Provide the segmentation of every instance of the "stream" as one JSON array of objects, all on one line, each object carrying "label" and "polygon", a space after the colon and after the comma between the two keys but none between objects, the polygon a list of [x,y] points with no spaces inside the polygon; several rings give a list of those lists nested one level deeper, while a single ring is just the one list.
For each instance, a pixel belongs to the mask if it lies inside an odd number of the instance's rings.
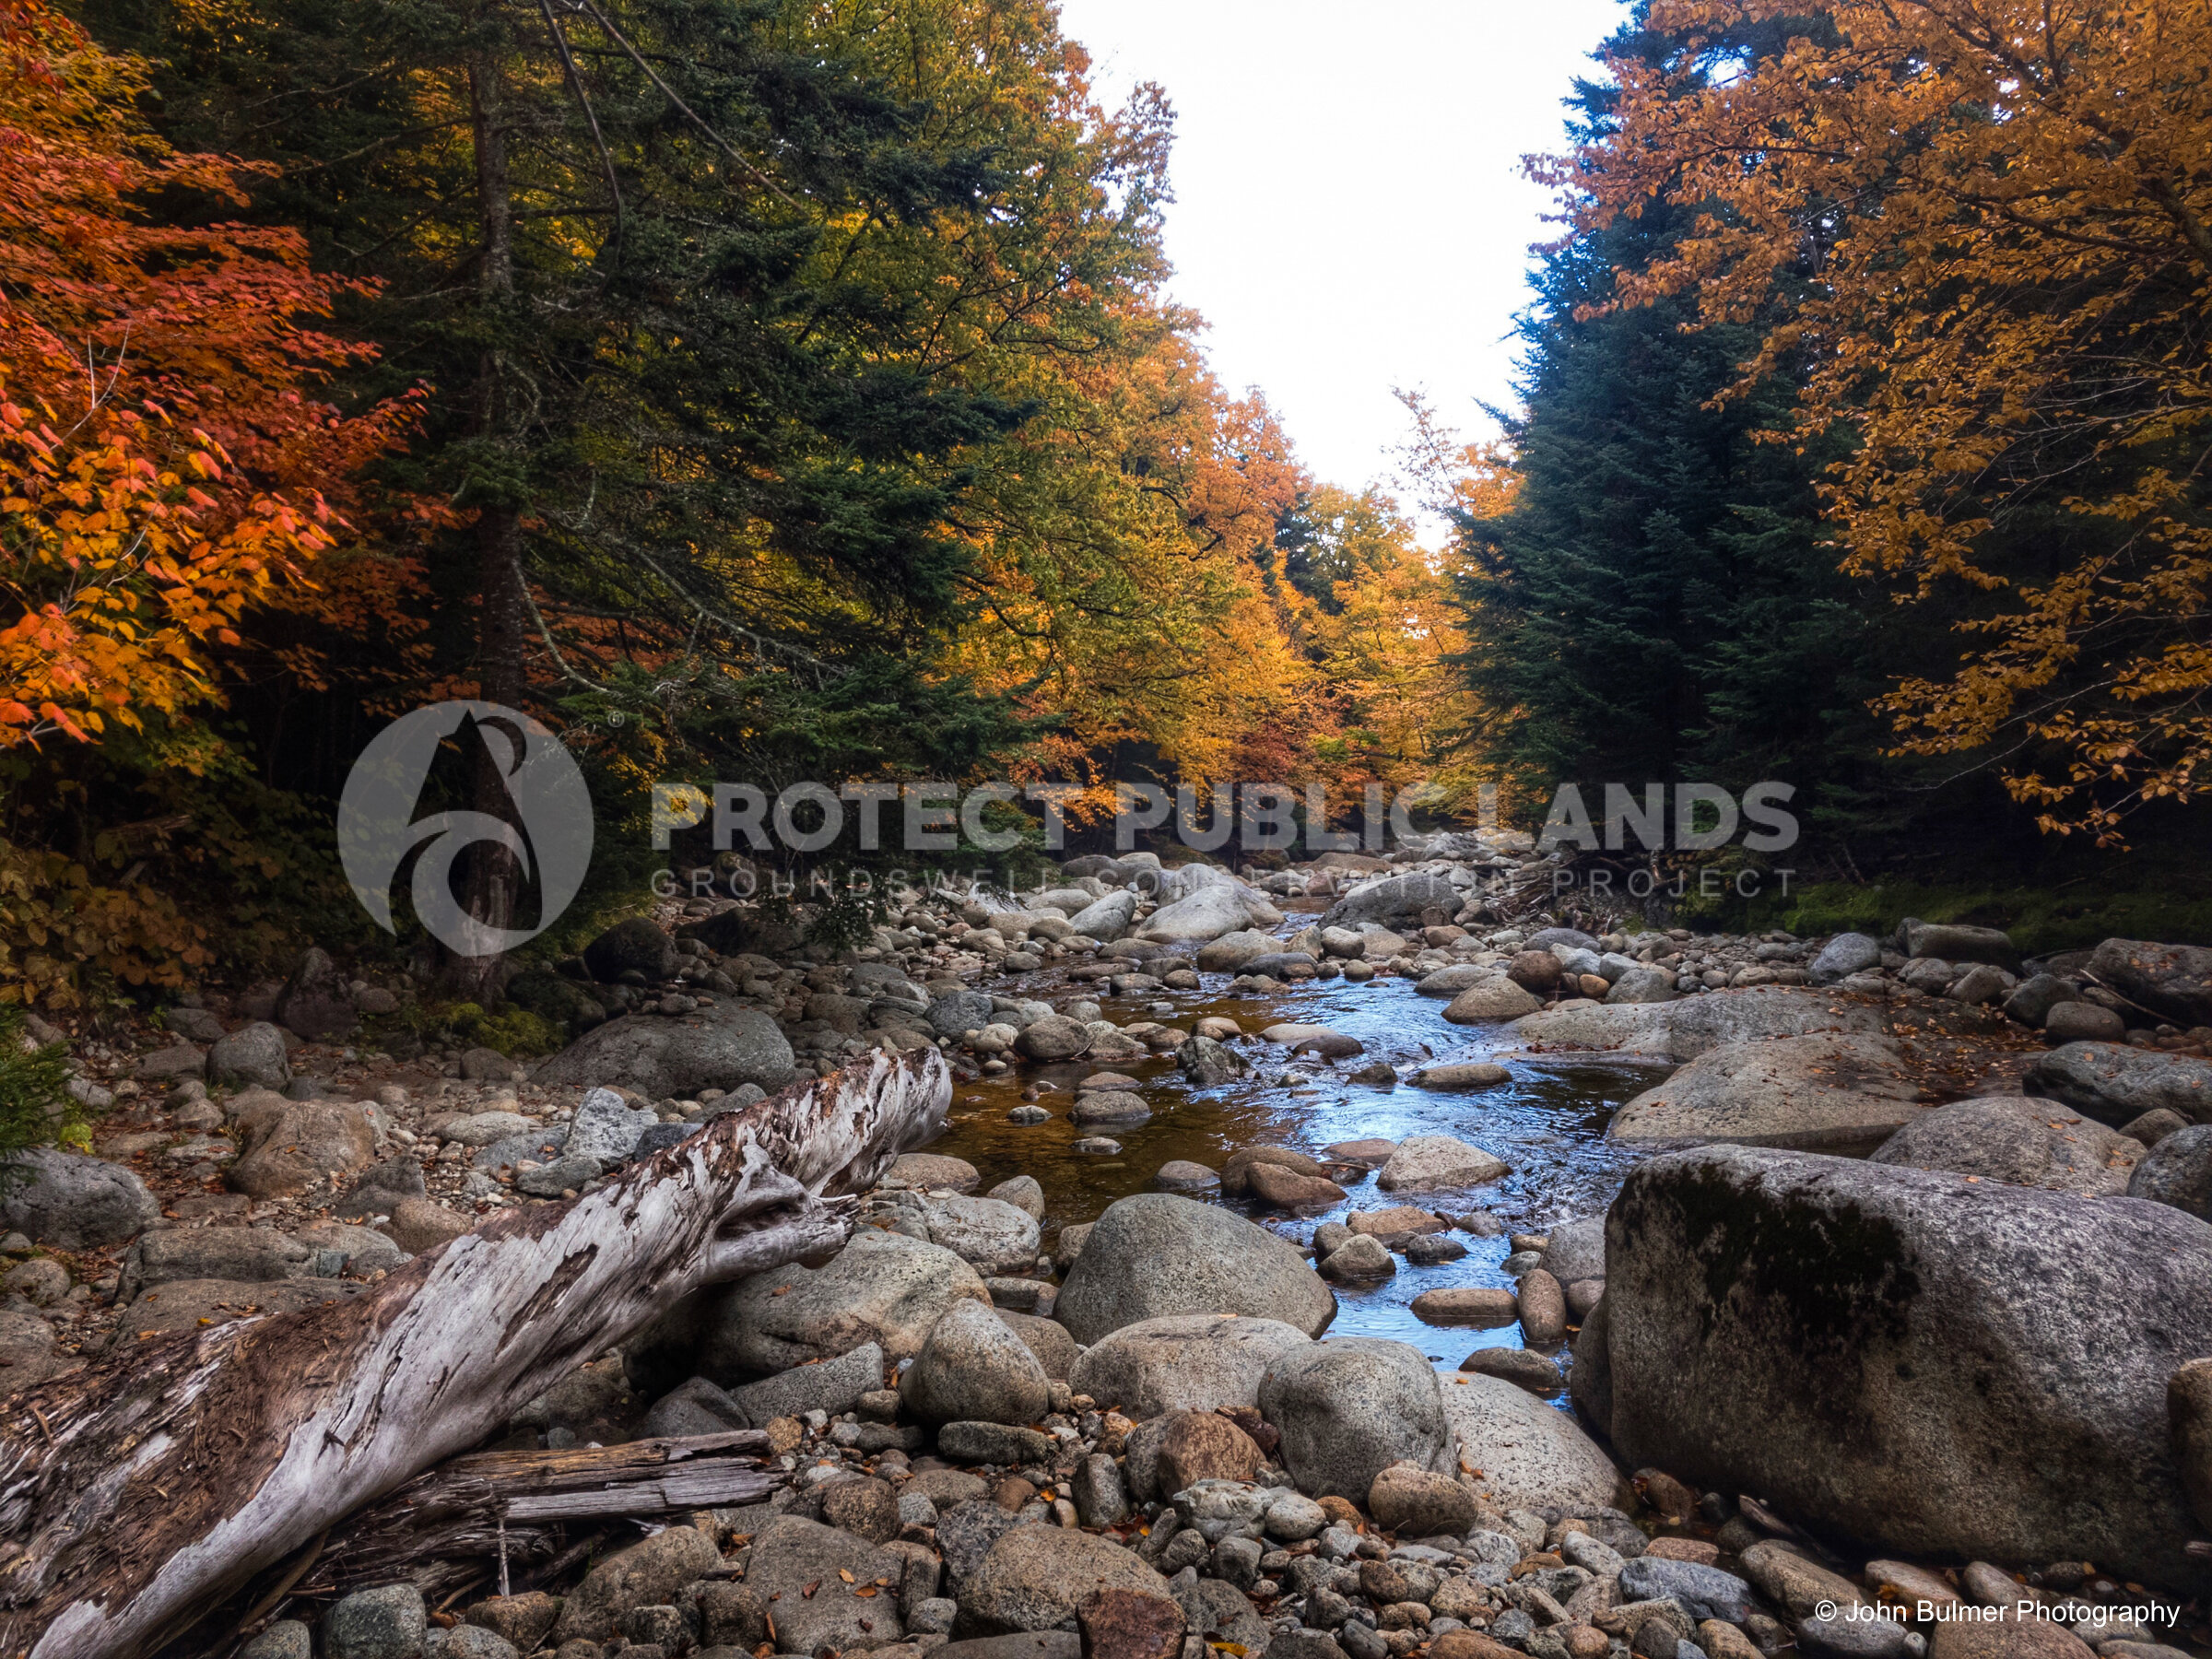
[{"label": "stream", "polygon": [[[1218,1169],[1232,1151],[1259,1145],[1288,1146],[1318,1156],[1325,1146],[1359,1138],[1447,1134],[1486,1148],[1512,1167],[1497,1182],[1447,1194],[1381,1193],[1371,1173],[1343,1178],[1349,1202],[1295,1220],[1254,1200],[1223,1199],[1210,1188],[1189,1196],[1230,1205],[1303,1245],[1319,1223],[1400,1203],[1491,1211],[1511,1233],[1543,1232],[1551,1222],[1602,1212],[1641,1154],[1606,1140],[1612,1112],[1666,1074],[1650,1064],[1566,1064],[1512,1057],[1508,1083],[1466,1093],[1357,1084],[1345,1075],[1379,1058],[1398,1066],[1488,1058],[1512,1041],[1503,1025],[1457,1027],[1441,1018],[1448,999],[1418,994],[1407,977],[1296,982],[1266,994],[1230,993],[1228,972],[1201,974],[1201,989],[1098,998],[1104,1016],[1119,1026],[1150,1018],[1184,1027],[1209,1014],[1231,1018],[1250,1035],[1281,1021],[1324,1025],[1360,1040],[1367,1054],[1333,1065],[1247,1041],[1233,1045],[1253,1065],[1253,1075],[1209,1089],[1191,1087],[1167,1054],[1132,1062],[1026,1065],[956,1086],[947,1132],[927,1149],[965,1159],[982,1173],[982,1188],[1027,1173],[1044,1189],[1047,1245],[1063,1226],[1093,1220],[1117,1198],[1155,1190],[1154,1172],[1174,1159]],[[1444,1286],[1512,1286],[1501,1265],[1511,1250],[1507,1237],[1453,1232],[1469,1253],[1457,1261],[1417,1267],[1398,1257],[1395,1276],[1371,1287],[1335,1287],[1340,1309],[1328,1333],[1404,1340],[1449,1369],[1480,1345],[1521,1347],[1520,1326],[1433,1326],[1415,1318],[1408,1305],[1421,1291]],[[1081,1129],[1066,1118],[1078,1079],[1102,1068],[1136,1077],[1153,1118],[1137,1124]],[[1063,1003],[1095,992],[1050,968],[991,987],[1002,994]],[[1034,1083],[1049,1086],[1036,1101],[1054,1114],[1043,1124],[1015,1124],[1007,1115]],[[1120,1155],[1099,1156],[1073,1150],[1087,1135],[1106,1135],[1123,1145]],[[1315,919],[1302,912],[1286,919],[1286,937]]]}]

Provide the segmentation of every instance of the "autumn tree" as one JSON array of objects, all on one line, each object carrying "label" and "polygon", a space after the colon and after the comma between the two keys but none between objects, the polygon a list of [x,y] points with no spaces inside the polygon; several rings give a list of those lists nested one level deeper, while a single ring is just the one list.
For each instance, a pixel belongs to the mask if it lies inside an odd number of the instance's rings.
[{"label": "autumn tree", "polygon": [[[2212,248],[2212,18],[2200,5],[1841,2],[1811,13],[1775,0],[1653,0],[1649,19],[1671,42],[1665,53],[1612,53],[1618,124],[1551,169],[1585,234],[1621,235],[1656,216],[1681,226],[1665,255],[1623,269],[1613,304],[1680,309],[1704,328],[1756,331],[1732,396],[1795,364],[1801,404],[1787,429],[1802,448],[1840,429],[1851,452],[1828,468],[1822,489],[1844,568],[1948,624],[1959,638],[1947,664],[1900,675],[1883,700],[1904,751],[1994,765],[2047,827],[2116,841],[2126,820],[2151,803],[2195,798],[2212,754],[2212,541],[2205,468],[2212,386],[2205,348]],[[1753,29],[1775,38],[1775,50],[1747,59],[1730,44]]]},{"label": "autumn tree", "polygon": [[56,737],[79,744],[172,713],[217,695],[214,652],[238,643],[241,617],[280,588],[300,586],[335,542],[327,495],[390,441],[407,411],[393,405],[349,421],[312,394],[318,382],[369,352],[307,324],[329,312],[340,284],[312,271],[298,234],[223,222],[182,228],[152,216],[155,198],[182,192],[243,206],[241,169],[218,157],[176,154],[145,130],[133,107],[147,87],[143,66],[101,52],[76,25],[30,0],[6,0],[0,17],[0,588],[13,615],[0,619],[0,747]]}]

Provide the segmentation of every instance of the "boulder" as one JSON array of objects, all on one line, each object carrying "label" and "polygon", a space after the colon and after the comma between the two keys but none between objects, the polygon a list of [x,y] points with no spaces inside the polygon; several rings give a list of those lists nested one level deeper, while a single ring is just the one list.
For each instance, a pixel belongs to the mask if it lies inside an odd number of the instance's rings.
[{"label": "boulder", "polygon": [[1090,1048],[1096,1037],[1089,1026],[1063,1015],[1053,1014],[1037,1018],[1022,1029],[1016,1039],[1016,1047],[1026,1058],[1047,1063],[1077,1059]]},{"label": "boulder", "polygon": [[2100,982],[2182,1027],[2212,1026],[2212,948],[2160,944],[2113,938],[2101,942],[2089,959],[2088,970]]},{"label": "boulder", "polygon": [[779,1417],[799,1417],[817,1408],[834,1418],[855,1408],[862,1394],[882,1388],[885,1366],[882,1347],[870,1341],[835,1359],[806,1365],[730,1390],[727,1396],[743,1414],[746,1426],[761,1427]]},{"label": "boulder", "polygon": [[1108,943],[1120,939],[1128,932],[1136,909],[1136,894],[1126,890],[1119,890],[1101,897],[1067,919],[1076,935]]},{"label": "boulder", "polygon": [[2065,982],[2047,973],[2039,973],[2022,981],[2006,995],[2003,1003],[2003,1011],[2008,1018],[2033,1030],[2043,1026],[2051,1010],[2059,1003],[2072,998],[2077,993]]},{"label": "boulder", "polygon": [[1480,1473],[1473,1477],[1477,1492],[1498,1510],[1559,1508],[1583,1514],[1596,1507],[1623,1506],[1625,1480],[1608,1455],[1570,1416],[1504,1378],[1463,1372],[1441,1385],[1442,1404],[1457,1441],[1459,1461]]},{"label": "boulder", "polygon": [[1175,1411],[1213,1412],[1224,1406],[1257,1406],[1260,1380],[1276,1358],[1312,1343],[1305,1332],[1277,1320],[1199,1313],[1149,1319],[1117,1328],[1083,1351],[1067,1376],[1074,1389],[1139,1420]]},{"label": "boulder", "polygon": [[[1635,1006],[1666,1004],[1675,1001],[1679,996],[1678,982],[1672,971],[1653,966],[1640,965],[1625,970],[1605,994],[1603,1000],[1608,1006]],[[1584,988],[1586,995],[1594,990],[1589,979],[1585,976]]]},{"label": "boulder", "polygon": [[428,1623],[423,1593],[413,1584],[398,1583],[362,1590],[338,1599],[324,1614],[320,1622],[324,1659],[418,1659],[423,1651]]},{"label": "boulder", "polygon": [[1512,1019],[1535,1013],[1544,1006],[1540,997],[1502,974],[1481,980],[1457,994],[1443,1011],[1442,1017],[1451,1023],[1465,1024]]},{"label": "boulder", "polygon": [[166,1083],[180,1079],[204,1077],[206,1065],[206,1053],[189,1042],[174,1044],[143,1054],[133,1067],[133,1077],[141,1081]]},{"label": "boulder", "polygon": [[2016,971],[2020,964],[2018,951],[2004,930],[1973,925],[1925,923],[1908,918],[1900,928],[1907,958],[1936,959],[1955,964],[1983,963]]},{"label": "boulder", "polygon": [[1663,1083],[1633,1098],[1613,1117],[1606,1135],[1622,1142],[1687,1141],[1792,1147],[1848,1153],[1871,1151],[1923,1112],[1921,1089],[1900,1076],[1904,1055],[1892,1039],[1855,1034],[1788,1037],[1715,1047],[1700,1053]]},{"label": "boulder", "polygon": [[1274,1163],[1254,1164],[1246,1173],[1245,1191],[1266,1206],[1298,1215],[1319,1213],[1345,1201],[1348,1195],[1345,1189],[1325,1177],[1301,1174]]},{"label": "boulder", "polygon": [[1379,878],[1361,885],[1338,900],[1322,918],[1319,926],[1354,928],[1364,923],[1386,924],[1401,918],[1417,918],[1423,910],[1434,906],[1454,914],[1464,902],[1458,890],[1443,876],[1421,873]]},{"label": "boulder", "polygon": [[2118,1127],[2154,1109],[2171,1109],[2193,1124],[2212,1123],[2212,1062],[2174,1053],[2102,1042],[2075,1042],[2039,1057],[2024,1077],[2023,1092],[2056,1100],[2103,1123]]},{"label": "boulder", "polygon": [[1256,1442],[1230,1419],[1214,1413],[1188,1411],[1173,1413],[1156,1447],[1155,1489],[1172,1494],[1210,1479],[1241,1483],[1253,1481],[1266,1459]]},{"label": "boulder", "polygon": [[256,1020],[214,1042],[207,1053],[206,1070],[208,1082],[217,1087],[281,1089],[290,1079],[289,1055],[281,1032],[274,1024]]},{"label": "boulder", "polygon": [[253,1283],[308,1277],[315,1272],[314,1252],[300,1241],[273,1229],[220,1227],[185,1230],[160,1230],[143,1235],[122,1260],[116,1296],[121,1302],[132,1301],[147,1287],[191,1279],[220,1279]]},{"label": "boulder", "polygon": [[1807,975],[1816,985],[1831,984],[1850,975],[1877,969],[1880,966],[1881,947],[1879,941],[1864,933],[1842,933],[1832,937],[1807,964]]},{"label": "boulder", "polygon": [[1474,1490],[1452,1477],[1425,1469],[1408,1462],[1386,1467],[1375,1477],[1367,1498],[1367,1509],[1379,1525],[1406,1538],[1424,1538],[1437,1535],[1464,1536],[1477,1520],[1481,1506]]},{"label": "boulder", "polygon": [[609,1088],[594,1088],[585,1094],[572,1116],[562,1147],[567,1157],[595,1159],[606,1168],[619,1164],[632,1156],[641,1137],[659,1124],[656,1114],[648,1108],[631,1108],[618,1092]]},{"label": "boulder", "polygon": [[426,1197],[410,1197],[400,1200],[394,1207],[386,1230],[398,1247],[411,1254],[425,1254],[473,1230],[474,1220]]},{"label": "boulder", "polygon": [[2130,1192],[2130,1176],[2146,1155],[2142,1143],[2050,1101],[2018,1095],[1969,1098],[1931,1111],[1900,1129],[1871,1156],[1874,1162],[1966,1174],[2093,1197]]},{"label": "boulder", "polygon": [[277,1280],[182,1279],[145,1289],[129,1306],[124,1320],[132,1337],[196,1330],[258,1314],[289,1312],[348,1298],[367,1288],[360,1282],[314,1277],[300,1277]]},{"label": "boulder", "polygon": [[356,1102],[321,1100],[294,1101],[265,1095],[241,1109],[234,1121],[244,1146],[241,1156],[230,1166],[226,1175],[231,1189],[263,1199],[298,1194],[321,1179],[366,1169],[374,1159],[380,1136],[367,1108]]},{"label": "boulder", "polygon": [[1442,1091],[1461,1091],[1494,1087],[1511,1080],[1511,1073],[1503,1066],[1489,1063],[1469,1062],[1430,1066],[1413,1073],[1410,1080],[1420,1088]]},{"label": "boulder", "polygon": [[905,1572],[905,1559],[850,1533],[793,1514],[770,1521],[755,1536],[745,1573],[745,1585],[770,1605],[779,1652],[807,1656],[827,1648],[844,1653],[896,1645],[904,1639],[897,1592]]},{"label": "boulder", "polygon": [[1214,1039],[1194,1033],[1175,1052],[1178,1070],[1193,1085],[1200,1088],[1216,1086],[1247,1075],[1251,1068],[1242,1057]]},{"label": "boulder", "polygon": [[1831,993],[1762,985],[1707,994],[1669,1003],[1632,1005],[1579,1003],[1534,1013],[1516,1022],[1513,1032],[1524,1041],[1552,1049],[1630,1053],[1685,1063],[1715,1047],[1768,1039],[1832,1033],[1884,1035],[1885,1021],[1880,1005]]},{"label": "boulder", "polygon": [[1279,943],[1272,935],[1254,929],[1244,928],[1214,938],[1196,952],[1196,967],[1203,971],[1235,971],[1254,958],[1277,950]]},{"label": "boulder", "polygon": [[1170,1194],[1152,1193],[1119,1199],[1093,1224],[1055,1301],[1055,1315],[1081,1343],[1097,1343],[1123,1326],[1177,1313],[1230,1313],[1280,1321],[1312,1335],[1325,1328],[1336,1310],[1334,1297],[1294,1246],[1230,1211]]},{"label": "boulder", "polygon": [[1277,1358],[1263,1375],[1258,1396],[1261,1414],[1282,1436],[1276,1454],[1308,1495],[1365,1500],[1381,1471],[1402,1461],[1441,1475],[1455,1471],[1453,1436],[1441,1399],[1437,1374],[1422,1353],[1405,1343],[1353,1336],[1292,1349]]},{"label": "boulder", "polygon": [[1401,1142],[1379,1172],[1376,1184],[1383,1191],[1424,1191],[1463,1188],[1493,1181],[1509,1172],[1510,1166],[1484,1149],[1445,1135],[1417,1135]]},{"label": "boulder", "polygon": [[1802,1524],[1904,1554],[2007,1562],[2093,1558],[2103,1570],[2177,1587],[2203,1587],[2207,1571],[2181,1549],[2193,1524],[2167,1430],[2166,1381],[2181,1359],[2212,1352],[2212,1306],[2200,1292],[2212,1268],[2212,1228],[2171,1207],[2125,1198],[2098,1200],[1917,1170],[1769,1149],[1727,1147],[1663,1155],[1632,1171],[1608,1214],[1606,1341],[1610,1439],[1626,1461],[1665,1469],[1700,1490],[1752,1491]]},{"label": "boulder", "polygon": [[1048,1408],[1049,1384],[1045,1371],[1030,1347],[988,1307],[973,1300],[956,1301],[935,1324],[900,1384],[902,1407],[912,1418],[933,1427],[961,1420],[1025,1425],[1041,1419]]},{"label": "boulder", "polygon": [[1484,981],[1500,975],[1500,970],[1493,965],[1467,963],[1460,963],[1434,970],[1416,982],[1415,989],[1418,994],[1437,997],[1452,997]]},{"label": "boulder", "polygon": [[630,917],[609,927],[585,946],[582,954],[584,965],[596,982],[615,983],[627,972],[634,972],[652,982],[674,977],[682,962],[670,935],[648,917]]},{"label": "boulder", "polygon": [[901,1185],[911,1188],[942,1189],[962,1194],[971,1192],[981,1183],[981,1173],[971,1162],[949,1155],[914,1152],[901,1154],[894,1159],[882,1182],[886,1186]]},{"label": "boulder", "polygon": [[931,1030],[938,1037],[959,1039],[966,1032],[982,1029],[992,1024],[995,1016],[993,1001],[988,994],[970,989],[944,989],[933,994],[924,1013],[924,1018]]},{"label": "boulder", "polygon": [[2084,1043],[2119,1043],[2126,1034],[2126,1021],[2119,1012],[2098,1004],[2081,1000],[2059,1000],[2049,1006],[2041,1023],[2048,1041],[2063,1044]]},{"label": "boulder", "polygon": [[2212,1124],[2195,1124],[2166,1135],[2142,1155],[2125,1187],[2127,1196],[2171,1206],[2207,1222],[2212,1222]]},{"label": "boulder", "polygon": [[13,1177],[0,1191],[0,1224],[42,1244],[69,1252],[124,1244],[160,1217],[160,1204],[133,1171],[107,1159],[38,1147],[13,1159]]},{"label": "boulder", "polygon": [[14,1393],[32,1387],[83,1362],[79,1357],[62,1353],[56,1347],[53,1326],[38,1313],[21,1307],[0,1308],[0,1370],[5,1370],[6,1393]]},{"label": "boulder", "polygon": [[1137,930],[1137,937],[1167,943],[1206,942],[1248,929],[1252,920],[1240,885],[1207,885],[1157,910]]},{"label": "boulder", "polygon": [[1070,1121],[1083,1126],[1104,1124],[1125,1125],[1145,1123],[1152,1117],[1151,1110],[1143,1098],[1130,1091],[1115,1089],[1079,1094],[1069,1112]]},{"label": "boulder", "polygon": [[314,1042],[343,1037],[356,1030],[359,1018],[352,1000],[347,976],[325,951],[310,947],[276,997],[275,1011],[276,1020],[304,1041]]},{"label": "boulder", "polygon": [[1036,1218],[1012,1204],[993,1198],[955,1194],[924,1200],[919,1211],[934,1243],[986,1270],[1033,1265],[1040,1252],[1040,1231]]},{"label": "boulder", "polygon": [[695,1098],[708,1088],[733,1091],[748,1083],[773,1091],[792,1080],[794,1062],[790,1044],[773,1019],[760,1011],[719,1002],[683,1016],[628,1015],[596,1027],[535,1068],[532,1077],[538,1084],[566,1087],[601,1085],[631,1088],[652,1098]]},{"label": "boulder", "polygon": [[602,1560],[588,1571],[577,1588],[563,1597],[560,1613],[549,1641],[556,1644],[580,1640],[602,1641],[615,1635],[615,1620],[634,1608],[674,1604],[684,1585],[720,1571],[722,1560],[710,1535],[688,1526],[671,1526]]},{"label": "boulder", "polygon": [[1563,1286],[1606,1277],[1606,1222],[1602,1214],[1551,1224],[1538,1265]]},{"label": "boulder", "polygon": [[950,1251],[896,1233],[862,1231],[819,1270],[794,1265],[753,1276],[712,1293],[701,1322],[699,1371],[719,1382],[771,1374],[875,1343],[892,1362],[917,1355],[928,1333],[956,1300],[985,1301],[988,1294],[975,1270]]},{"label": "boulder", "polygon": [[1050,1381],[1068,1381],[1081,1351],[1065,1327],[1055,1320],[1002,1307],[994,1310],[997,1317],[1030,1348]]},{"label": "boulder", "polygon": [[1050,1631],[1072,1620],[1104,1593],[1117,1590],[1162,1600],[1170,1599],[1167,1581],[1131,1550],[1107,1539],[1073,1529],[1018,1524],[1003,1533],[958,1588],[962,1618],[980,1630],[991,1631]]}]

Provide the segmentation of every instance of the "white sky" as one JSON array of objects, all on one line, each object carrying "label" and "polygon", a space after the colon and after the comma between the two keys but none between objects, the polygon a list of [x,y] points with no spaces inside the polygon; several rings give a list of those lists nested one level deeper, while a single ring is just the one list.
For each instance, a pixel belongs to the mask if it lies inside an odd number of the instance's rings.
[{"label": "white sky", "polygon": [[1625,17],[1620,0],[1061,0],[1063,30],[1092,52],[1095,95],[1112,108],[1141,79],[1162,84],[1178,113],[1165,243],[1177,270],[1170,292],[1207,318],[1206,346],[1216,371],[1231,389],[1261,388],[1284,421],[1307,465],[1324,479],[1351,488],[1388,477],[1409,425],[1392,386],[1426,389],[1438,411],[1469,438],[1493,432],[1477,402],[1510,405],[1511,317],[1526,304],[1527,247],[1549,237],[1547,194],[1520,176],[1520,157],[1562,145],[1562,100],[1577,75],[1595,73],[1587,55]]}]

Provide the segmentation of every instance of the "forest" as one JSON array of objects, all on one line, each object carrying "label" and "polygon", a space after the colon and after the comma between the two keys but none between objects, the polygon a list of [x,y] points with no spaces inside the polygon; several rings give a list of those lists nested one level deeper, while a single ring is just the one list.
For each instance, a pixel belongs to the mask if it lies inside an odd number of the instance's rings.
[{"label": "forest", "polygon": [[1526,165],[1557,193],[1559,235],[1535,256],[1517,403],[1478,443],[1439,405],[1409,394],[1403,476],[1354,490],[1312,476],[1259,390],[1224,387],[1207,367],[1203,322],[1167,298],[1173,105],[1158,87],[1108,110],[1047,0],[565,0],[464,6],[439,0],[0,0],[0,997],[63,1009],[135,1002],[324,947],[394,953],[346,894],[329,826],[348,766],[376,729],[420,704],[473,696],[539,715],[582,763],[601,833],[576,936],[644,893],[655,781],[946,778],[1065,782],[1095,827],[1118,779],[1315,782],[1348,814],[1368,783],[1424,783],[1429,825],[1467,820],[1482,782],[1538,818],[1556,783],[1790,781],[1806,827],[1794,907],[1751,920],[1893,926],[1902,907],[2080,940],[2212,932],[2201,792],[2212,752],[2212,526],[2205,472],[2212,428],[2212,19],[2201,6],[1641,1],[1571,92],[1569,146]]}]

